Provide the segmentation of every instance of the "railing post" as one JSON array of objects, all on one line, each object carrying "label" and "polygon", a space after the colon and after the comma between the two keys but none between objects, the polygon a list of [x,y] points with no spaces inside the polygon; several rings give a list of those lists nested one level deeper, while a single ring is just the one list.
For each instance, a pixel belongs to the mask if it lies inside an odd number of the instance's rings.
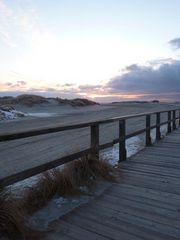
[{"label": "railing post", "polygon": [[151,131],[150,126],[151,128],[151,116],[150,115],[146,115],[146,146],[150,146],[151,144],[151,134],[150,136]]},{"label": "railing post", "polygon": [[179,111],[179,127],[180,125],[180,109]]},{"label": "railing post", "polygon": [[156,139],[159,140],[161,139],[160,124],[160,113],[159,111],[156,115]]},{"label": "railing post", "polygon": [[177,129],[176,128],[176,112],[177,111],[173,110],[173,130]]},{"label": "railing post", "polygon": [[126,127],[125,120],[120,120],[119,123],[119,162],[124,161],[125,161],[127,157],[126,150],[126,142],[125,144],[126,136]]},{"label": "railing post", "polygon": [[171,133],[171,111],[168,111],[168,133]]},{"label": "railing post", "polygon": [[91,150],[92,148],[91,157],[94,159],[99,159],[99,124],[95,124],[91,126]]}]

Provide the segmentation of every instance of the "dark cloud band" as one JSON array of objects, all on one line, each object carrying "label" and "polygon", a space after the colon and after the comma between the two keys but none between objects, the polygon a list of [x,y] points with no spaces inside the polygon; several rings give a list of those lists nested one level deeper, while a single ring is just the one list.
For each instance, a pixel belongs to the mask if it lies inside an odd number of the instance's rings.
[{"label": "dark cloud band", "polygon": [[133,94],[141,94],[139,93],[147,94],[151,94],[180,93],[180,60],[175,60],[168,63],[161,64],[157,69],[152,66],[147,66],[131,65],[126,68],[127,72],[119,76],[112,78],[106,86],[111,93],[127,93],[131,92]]}]

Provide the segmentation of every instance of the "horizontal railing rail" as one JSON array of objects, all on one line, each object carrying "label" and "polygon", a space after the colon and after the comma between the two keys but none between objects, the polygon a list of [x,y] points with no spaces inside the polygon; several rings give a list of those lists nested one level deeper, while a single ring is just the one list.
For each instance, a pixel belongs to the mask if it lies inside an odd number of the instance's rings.
[{"label": "horizontal railing rail", "polygon": [[[151,130],[156,128],[156,139],[159,140],[161,139],[161,133],[160,126],[167,124],[167,131],[169,134],[172,130],[176,129],[177,121],[178,119],[178,125],[180,125],[180,107],[175,109],[167,110],[151,112],[142,113],[117,117],[101,120],[82,123],[72,125],[62,126],[32,130],[0,135],[0,142],[9,141],[25,138],[36,136],[64,131],[79,129],[83,128],[90,127],[90,139],[91,139],[89,148],[79,152],[72,154],[66,156],[59,159],[56,159],[47,163],[42,164],[38,166],[27,169],[22,172],[14,174],[3,179],[0,178],[0,185],[5,186],[24,179],[42,172],[48,170],[76,159],[84,155],[90,154],[94,158],[99,158],[99,151],[113,146],[115,144],[119,143],[119,162],[126,160],[127,156],[126,151],[126,139],[145,133],[145,138],[146,146],[150,146],[152,144],[151,137]],[[100,144],[99,137],[100,129],[100,125],[103,124],[113,123],[114,122],[118,122],[119,128],[119,136],[115,139],[110,142],[104,144]],[[145,128],[139,130],[128,134],[126,134],[126,120],[127,120],[139,117],[145,117]],[[161,122],[161,113],[167,113],[167,121]],[[156,123],[153,125],[151,125],[151,116],[156,114]]]},{"label": "horizontal railing rail", "polygon": [[129,115],[100,120],[96,121],[87,122],[78,124],[67,125],[55,127],[39,129],[35,130],[31,130],[19,132],[16,132],[12,134],[5,134],[1,135],[0,133],[0,142],[3,141],[15,140],[16,139],[25,138],[47,134],[59,132],[64,131],[71,130],[88,127],[95,125],[105,124],[114,122],[124,120],[150,115],[154,115],[154,114],[171,112],[180,110],[179,107],[178,109],[168,110],[159,111],[142,113]]}]

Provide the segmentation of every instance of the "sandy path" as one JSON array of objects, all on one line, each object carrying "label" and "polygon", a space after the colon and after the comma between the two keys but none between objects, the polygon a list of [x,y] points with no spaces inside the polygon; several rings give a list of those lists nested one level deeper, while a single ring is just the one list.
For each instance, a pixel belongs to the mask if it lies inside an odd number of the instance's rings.
[{"label": "sandy path", "polygon": [[[44,135],[23,139],[0,143],[0,179],[5,177],[42,164],[87,148],[89,148],[90,140],[90,128],[83,128],[85,129],[80,129]],[[67,113],[55,117],[41,118],[32,118],[19,121],[14,121],[0,124],[0,128],[1,134],[9,132],[14,132],[51,126],[67,125],[77,123],[91,121],[137,113],[171,109],[176,107],[171,105],[163,104],[152,104],[119,104],[114,106],[104,107],[100,106],[94,110],[91,108],[80,108],[79,112]],[[100,143],[108,142],[118,137],[118,128],[117,124],[108,124],[100,126]],[[135,118],[127,121],[127,133],[129,133],[144,127],[144,118]],[[167,119],[164,114],[164,119]],[[156,120],[154,116],[153,121]]]}]

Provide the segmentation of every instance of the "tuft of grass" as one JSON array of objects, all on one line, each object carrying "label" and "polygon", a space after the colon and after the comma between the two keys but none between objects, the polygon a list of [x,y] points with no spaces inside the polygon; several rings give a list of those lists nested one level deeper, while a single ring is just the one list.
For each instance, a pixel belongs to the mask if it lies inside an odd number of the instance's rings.
[{"label": "tuft of grass", "polygon": [[23,208],[26,209],[27,214],[31,214],[43,207],[48,203],[51,198],[55,195],[57,190],[56,185],[54,182],[53,176],[50,171],[46,172],[45,172],[40,179],[35,186],[30,187],[25,190],[23,198]]},{"label": "tuft of grass", "polygon": [[110,181],[115,181],[115,170],[110,164],[105,161],[96,159],[93,159],[88,156],[85,156],[81,158],[73,161],[65,165],[64,169],[62,171],[56,170],[53,171],[52,176],[53,174],[55,185],[56,183],[57,194],[62,196],[75,195],[79,194],[81,193],[80,188],[80,186],[84,185],[91,186],[96,180],[100,179],[104,179]]},{"label": "tuft of grass", "polygon": [[80,186],[85,184],[89,185],[93,184],[94,181],[98,179],[104,179],[110,181],[115,181],[115,177],[114,172],[115,174],[115,169],[107,162],[103,160],[96,159],[89,156],[85,156],[77,160],[73,161],[66,166],[65,171],[69,172],[73,177],[76,181],[77,185]]},{"label": "tuft of grass", "polygon": [[18,202],[14,199],[12,199],[10,193],[6,191],[1,189],[0,194],[0,232],[3,236],[7,236],[10,239],[34,239],[37,237],[41,236],[41,232],[32,229],[27,226],[24,212]]},{"label": "tuft of grass", "polygon": [[105,161],[101,160],[93,159],[87,156],[81,158],[73,161],[65,165],[64,170],[55,169],[45,172],[35,186],[26,189],[24,194],[23,207],[28,212],[26,213],[31,214],[45,206],[49,201],[56,194],[62,196],[70,196],[74,195],[81,194],[80,186],[85,185],[90,186],[98,179],[104,179],[110,181],[115,181],[114,172],[114,168],[110,164]]},{"label": "tuft of grass", "polygon": [[80,194],[79,185],[78,187],[77,182],[76,180],[72,174],[69,168],[65,167],[62,171],[58,170],[54,170],[52,174],[53,174],[54,180],[55,186],[56,184],[57,191],[56,193],[61,196],[70,196]]}]

